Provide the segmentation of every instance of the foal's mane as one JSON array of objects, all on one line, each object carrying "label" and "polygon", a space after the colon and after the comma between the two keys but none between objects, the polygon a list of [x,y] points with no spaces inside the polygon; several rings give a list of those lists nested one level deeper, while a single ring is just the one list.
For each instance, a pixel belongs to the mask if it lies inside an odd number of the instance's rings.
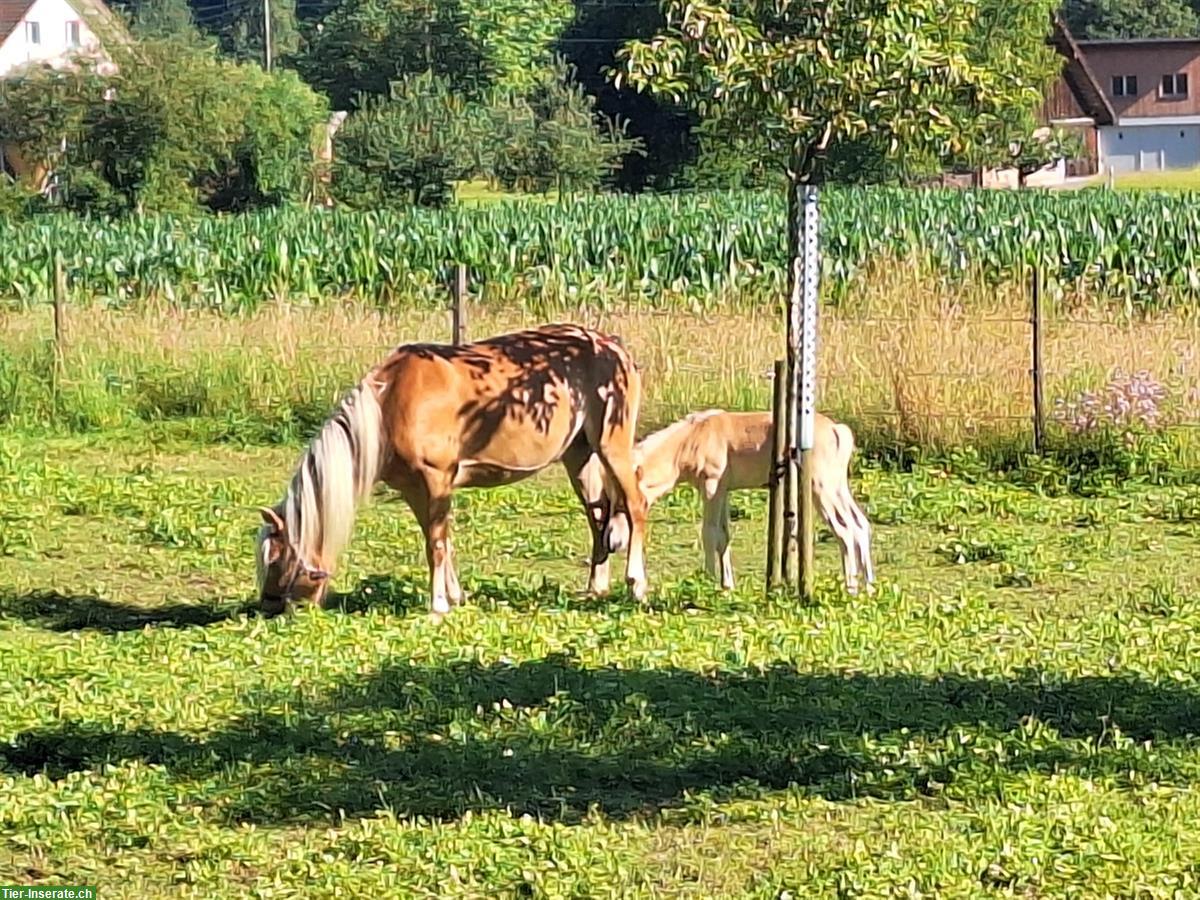
[{"label": "foal's mane", "polygon": [[684,439],[691,430],[699,423],[721,412],[717,409],[708,409],[689,413],[682,418],[650,434],[637,443],[643,459],[658,452],[671,443]]},{"label": "foal's mane", "polygon": [[[285,523],[289,541],[301,560],[310,565],[320,565],[331,572],[339,554],[349,541],[357,509],[369,499],[385,461],[381,408],[377,393],[383,389],[371,372],[347,394],[300,457],[284,497],[277,507]],[[270,530],[265,525],[258,535],[260,572],[263,561],[261,546]]]}]

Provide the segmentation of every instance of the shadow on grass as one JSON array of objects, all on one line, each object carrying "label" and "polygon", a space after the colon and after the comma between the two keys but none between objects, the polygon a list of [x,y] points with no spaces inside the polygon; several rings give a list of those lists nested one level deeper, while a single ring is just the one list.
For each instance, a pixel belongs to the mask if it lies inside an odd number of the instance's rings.
[{"label": "shadow on grass", "polygon": [[[364,681],[334,685],[318,697],[288,693],[252,699],[253,708],[290,710],[285,713],[252,713],[204,737],[138,728],[123,730],[78,721],[20,734],[0,750],[0,771],[59,778],[70,772],[133,759],[164,767],[190,802],[208,807],[220,820],[266,824],[324,821],[339,810],[348,816],[370,815],[386,807],[400,816],[454,819],[468,810],[504,809],[568,823],[580,821],[592,807],[617,818],[688,804],[691,793],[726,795],[794,787],[831,800],[994,797],[1015,779],[1032,772],[1185,783],[1200,775],[1185,749],[1200,726],[1200,696],[1181,685],[1154,684],[1130,677],[1091,677],[1052,683],[1040,672],[1024,672],[1013,682],[950,676],[808,674],[780,664],[764,671],[704,675],[677,669],[638,671],[582,668],[566,656],[509,666],[465,663],[437,669],[396,663]],[[1132,741],[1113,741],[1117,731]]]},{"label": "shadow on grass", "polygon": [[258,609],[257,602],[183,603],[144,607],[120,603],[93,596],[70,596],[51,591],[36,591],[28,593],[0,593],[0,618],[14,618],[57,632],[85,630],[113,633],[139,630],[147,626],[172,628],[203,627],[236,618],[242,614],[255,615]]},{"label": "shadow on grass", "polygon": [[[623,582],[623,562],[620,567],[614,566],[612,589],[608,595],[601,597],[588,595],[583,588],[588,572],[581,568],[580,585],[566,585],[546,577],[536,586],[514,578],[476,578],[462,575],[465,595],[464,605],[476,607],[486,612],[502,607],[523,611],[605,611],[646,609],[651,605],[669,610],[696,607],[695,601],[687,598],[676,599],[670,594],[662,596],[654,595],[649,603],[641,604],[631,594]],[[329,593],[325,608],[348,613],[360,613],[372,609],[385,609],[398,615],[426,614],[430,612],[428,580],[419,576],[390,576],[377,575],[364,578],[350,591]]]}]

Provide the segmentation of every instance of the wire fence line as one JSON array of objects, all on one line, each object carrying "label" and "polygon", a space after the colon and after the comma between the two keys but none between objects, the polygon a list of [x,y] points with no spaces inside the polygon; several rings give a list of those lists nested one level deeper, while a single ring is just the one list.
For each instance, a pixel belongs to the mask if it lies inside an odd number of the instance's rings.
[{"label": "wire fence line", "polygon": [[[823,308],[818,339],[819,402],[862,421],[890,423],[917,433],[931,423],[958,423],[964,441],[979,430],[1027,423],[1030,448],[1041,449],[1048,428],[1070,428],[1069,414],[1078,407],[1105,408],[1104,392],[1115,376],[1149,375],[1133,387],[1113,388],[1110,392],[1171,390],[1173,410],[1154,409],[1154,424],[1191,431],[1200,429],[1200,322],[1181,317],[1133,319],[1116,310],[1110,320],[1058,310],[1046,316],[1030,282],[1028,311],[1006,315],[960,307],[941,317],[920,308],[911,315]],[[783,313],[769,306],[720,312],[623,306],[590,309],[582,303],[578,314],[587,321],[633,321],[644,318],[663,326],[652,338],[642,331],[636,338],[656,351],[655,381],[674,379],[676,407],[693,393],[697,399],[741,404],[769,402],[773,370],[771,357],[782,353]],[[473,316],[493,313],[486,304],[473,304],[463,265],[449,267],[444,332],[423,339],[456,343],[484,336],[472,330]],[[55,393],[72,383],[68,369],[70,338],[67,274],[59,263],[52,274]],[[339,341],[334,333],[303,340],[303,349],[355,358],[384,355],[399,345],[365,333],[362,341]],[[740,352],[698,354],[678,332],[681,323],[711,327],[716,346],[725,339]],[[532,319],[538,315],[530,310],[500,309],[501,318]],[[748,321],[755,332],[740,345],[733,329]],[[1138,396],[1111,401],[1137,407]],[[1091,333],[1102,325],[1109,335]],[[382,312],[383,322],[398,314]],[[710,387],[719,381],[728,390]]]}]

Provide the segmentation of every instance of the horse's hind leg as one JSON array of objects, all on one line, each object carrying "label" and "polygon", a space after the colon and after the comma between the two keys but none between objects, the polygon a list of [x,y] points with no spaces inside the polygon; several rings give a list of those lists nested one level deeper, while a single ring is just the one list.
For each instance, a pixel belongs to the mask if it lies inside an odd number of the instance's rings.
[{"label": "horse's hind leg", "polygon": [[446,555],[445,564],[447,597],[451,605],[455,606],[460,605],[463,599],[463,593],[455,566],[456,554],[450,534],[447,526],[446,541]]},{"label": "horse's hind leg", "polygon": [[633,423],[629,418],[619,425],[607,423],[600,438],[598,452],[601,460],[623,497],[623,507],[629,521],[629,531],[627,551],[626,578],[634,597],[639,600],[644,598],[647,588],[645,565],[645,528],[648,507],[637,478],[632,456],[633,438]]},{"label": "horse's hind leg", "polygon": [[[425,537],[427,562],[430,574],[431,611],[436,615],[442,615],[450,611],[447,570],[449,553],[448,524],[451,502],[450,498],[452,479],[444,473],[429,468],[421,472],[417,486],[406,491],[405,497],[419,522]],[[449,577],[457,588],[457,577],[455,573]]]},{"label": "horse's hind leg", "polygon": [[563,463],[572,486],[584,507],[592,539],[592,548],[589,567],[588,592],[598,596],[606,595],[610,588],[610,553],[605,535],[605,529],[611,515],[611,505],[605,489],[603,465],[585,441],[578,441],[564,454]]},{"label": "horse's hind leg", "polygon": [[702,539],[704,550],[706,572],[720,583],[723,590],[732,590],[734,581],[731,561],[728,501],[728,490],[718,479],[710,478],[705,480],[703,488],[703,514]]}]

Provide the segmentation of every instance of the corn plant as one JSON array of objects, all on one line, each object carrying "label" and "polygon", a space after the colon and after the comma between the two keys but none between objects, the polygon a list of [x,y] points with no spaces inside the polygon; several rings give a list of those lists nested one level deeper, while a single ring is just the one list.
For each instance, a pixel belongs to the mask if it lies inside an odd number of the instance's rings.
[{"label": "corn plant", "polygon": [[[476,289],[485,284],[504,297],[540,298],[555,290],[599,303],[606,297],[639,297],[649,304],[668,296],[704,301],[723,289],[766,300],[776,294],[785,272],[784,198],[772,192],[717,192],[700,194],[587,197],[553,204],[522,202],[433,210],[359,212],[285,209],[233,217],[185,219],[149,217],[113,222],[51,216],[28,222],[0,222],[0,299],[34,303],[48,294],[53,253],[63,251],[74,295],[100,297],[117,305],[163,296],[183,304],[233,310],[248,309],[276,295],[307,301],[350,296],[388,304],[402,296],[407,304],[443,302],[440,284],[450,261],[468,265]],[[1200,209],[1186,195],[1092,192],[1053,194],[1028,192],[829,188],[822,201],[823,286],[835,303],[862,267],[878,258],[917,256],[950,277],[969,269],[999,282],[1014,277],[1022,266],[1038,262],[1057,281],[1098,291],[1136,309],[1191,303],[1200,289],[1200,267],[1190,251],[1200,233]]]}]

